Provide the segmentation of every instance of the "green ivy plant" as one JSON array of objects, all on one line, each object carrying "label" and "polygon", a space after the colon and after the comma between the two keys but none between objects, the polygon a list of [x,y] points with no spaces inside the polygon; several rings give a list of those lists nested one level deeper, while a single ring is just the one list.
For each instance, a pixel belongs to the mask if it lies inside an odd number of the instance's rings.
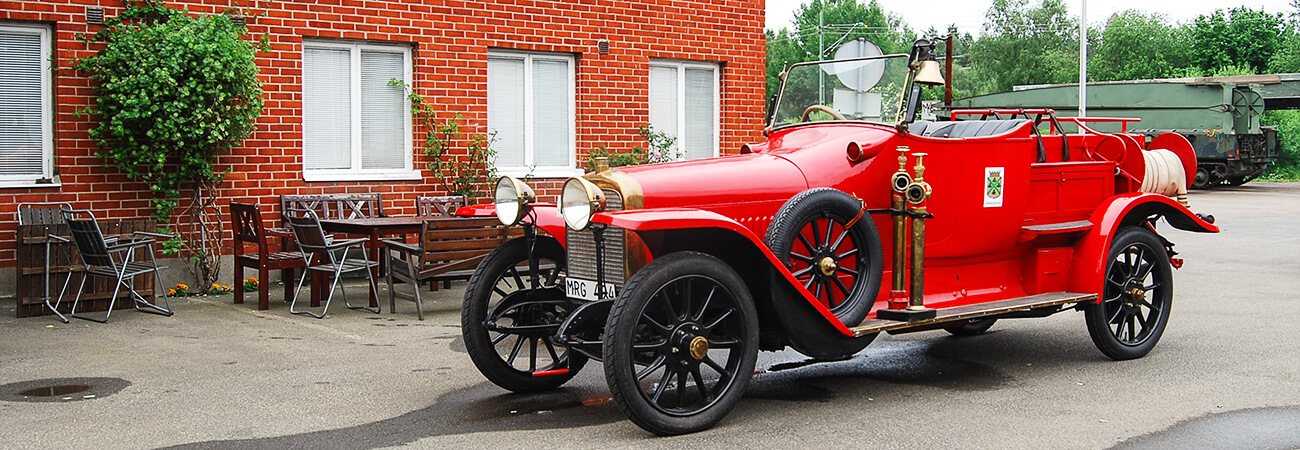
[{"label": "green ivy plant", "polygon": [[468,136],[467,151],[465,155],[458,156],[450,153],[454,143],[467,137],[460,129],[463,116],[457,112],[451,119],[439,121],[436,110],[404,82],[397,79],[389,79],[389,85],[400,86],[406,90],[412,114],[418,117],[426,133],[422,152],[432,157],[427,167],[449,193],[464,196],[471,202],[480,195],[490,195],[491,184],[498,177],[494,161],[497,153],[491,146],[496,140],[495,131],[485,134],[472,134]]},{"label": "green ivy plant", "polygon": [[638,133],[647,140],[648,147],[633,146],[631,152],[610,152],[604,144],[592,149],[589,155],[586,168],[590,172],[595,171],[595,157],[607,157],[610,168],[623,166],[674,161],[680,159],[681,153],[677,151],[677,138],[667,132],[656,130],[650,124],[638,125]]},{"label": "green ivy plant", "polygon": [[97,155],[105,159],[105,166],[123,171],[130,179],[146,183],[153,195],[154,219],[167,222],[185,189],[191,193],[187,226],[176,226],[192,236],[180,242],[191,247],[193,270],[201,286],[210,286],[217,276],[222,232],[220,215],[215,213],[215,190],[230,169],[219,170],[213,165],[217,156],[240,144],[252,131],[263,108],[263,91],[254,57],[257,50],[269,50],[267,34],[259,40],[245,39],[246,29],[223,14],[192,16],[187,11],[170,8],[162,0],[123,0],[124,10],[117,16],[107,20],[101,30],[85,40],[88,46],[99,46],[96,54],[74,60],[73,68],[87,73],[97,94],[96,103],[77,112],[78,117],[89,114],[96,122],[88,132],[99,148]]},{"label": "green ivy plant", "polygon": [[121,14],[105,21],[104,28],[87,41],[104,44],[96,54],[75,60],[75,67],[88,73],[97,93],[96,104],[78,112],[98,116],[97,124],[89,131],[107,165],[124,171],[131,179],[146,182],[154,195],[155,219],[166,220],[177,205],[183,186],[212,187],[222,182],[225,172],[216,170],[213,163],[217,155],[229,151],[250,134],[263,108],[263,92],[253,54],[268,43],[242,39],[245,29],[224,15],[190,16],[187,11],[169,8],[162,0],[128,0]]}]

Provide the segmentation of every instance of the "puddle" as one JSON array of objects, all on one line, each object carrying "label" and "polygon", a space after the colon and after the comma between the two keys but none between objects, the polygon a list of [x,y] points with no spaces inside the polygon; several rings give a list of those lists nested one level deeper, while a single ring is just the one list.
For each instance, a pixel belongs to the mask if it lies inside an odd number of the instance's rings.
[{"label": "puddle", "polygon": [[56,385],[54,386],[45,386],[26,390],[18,393],[18,395],[26,397],[50,397],[63,396],[88,391],[92,387],[88,385]]},{"label": "puddle", "polygon": [[25,381],[0,386],[0,400],[18,402],[63,402],[94,399],[105,397],[116,393],[132,383],[118,378],[56,378]]}]

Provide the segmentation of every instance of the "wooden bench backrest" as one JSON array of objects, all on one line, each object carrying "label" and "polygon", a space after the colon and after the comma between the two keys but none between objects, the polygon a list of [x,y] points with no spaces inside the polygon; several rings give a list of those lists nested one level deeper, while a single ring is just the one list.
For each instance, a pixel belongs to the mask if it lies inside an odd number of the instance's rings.
[{"label": "wooden bench backrest", "polygon": [[465,218],[428,220],[424,222],[420,239],[420,244],[424,251],[421,263],[421,272],[427,275],[434,275],[446,272],[474,268],[486,255],[509,239],[522,235],[522,229],[518,227],[506,227],[495,217]]},{"label": "wooden bench backrest", "polygon": [[375,193],[371,194],[331,194],[309,195],[280,195],[282,218],[287,220],[289,211],[293,209],[314,210],[320,219],[341,219],[383,217],[382,204],[382,194]]}]

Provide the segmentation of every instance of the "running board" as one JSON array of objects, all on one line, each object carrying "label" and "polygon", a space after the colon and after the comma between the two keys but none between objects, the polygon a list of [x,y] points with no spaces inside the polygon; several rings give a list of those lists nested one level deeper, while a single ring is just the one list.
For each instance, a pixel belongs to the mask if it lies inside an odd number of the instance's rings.
[{"label": "running board", "polygon": [[1056,292],[985,303],[938,309],[935,318],[907,322],[881,319],[864,320],[859,326],[849,328],[857,337],[887,331],[919,327],[941,323],[1021,311],[1025,311],[1040,308],[1096,300],[1096,294],[1089,294],[1069,292]]}]

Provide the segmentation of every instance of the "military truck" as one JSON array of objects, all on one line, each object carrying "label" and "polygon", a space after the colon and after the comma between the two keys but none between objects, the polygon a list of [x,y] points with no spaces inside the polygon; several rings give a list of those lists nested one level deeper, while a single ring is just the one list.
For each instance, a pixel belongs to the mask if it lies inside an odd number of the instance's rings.
[{"label": "military truck", "polygon": [[[1275,126],[1260,126],[1260,118],[1265,109],[1262,79],[1254,81],[1252,77],[1221,77],[1104,82],[1088,84],[1086,112],[1089,116],[1134,117],[1142,121],[1130,124],[1129,132],[1145,135],[1148,141],[1164,133],[1175,132],[1187,138],[1195,149],[1198,165],[1192,187],[1202,188],[1223,183],[1241,185],[1261,175],[1279,155],[1280,143]],[[1058,116],[1078,116],[1078,84],[1056,85],[1018,86],[1013,91],[955,100],[950,107],[956,109],[979,108],[1045,108],[1055,110]]]}]

